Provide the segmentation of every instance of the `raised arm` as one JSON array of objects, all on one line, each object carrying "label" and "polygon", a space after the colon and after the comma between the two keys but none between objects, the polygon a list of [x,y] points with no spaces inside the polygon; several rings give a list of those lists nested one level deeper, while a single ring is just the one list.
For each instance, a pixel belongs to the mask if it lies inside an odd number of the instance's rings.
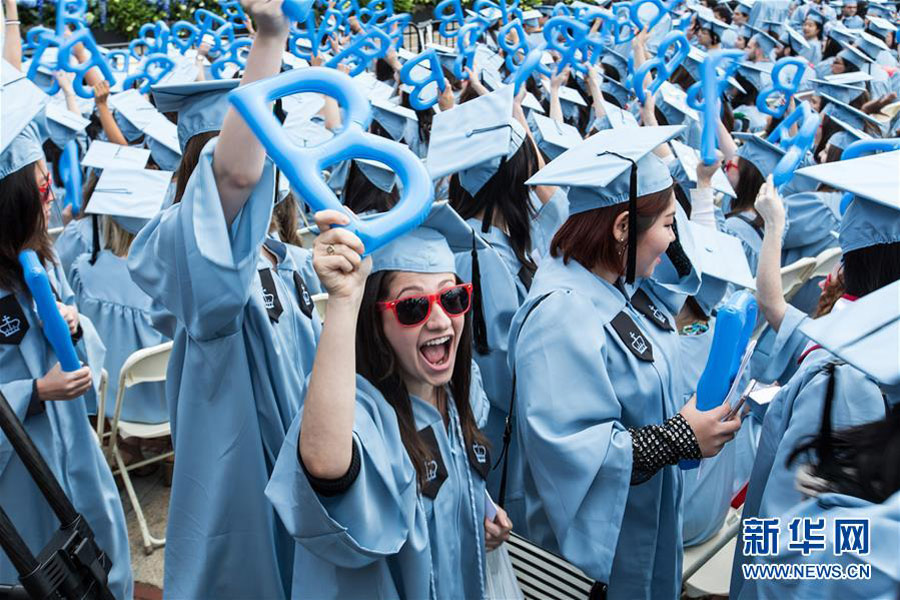
[{"label": "raised arm", "polygon": [[756,279],[758,304],[762,313],[774,331],[779,331],[785,315],[787,304],[784,298],[781,277],[781,260],[782,240],[785,224],[785,211],[782,200],[775,188],[772,175],[769,176],[761,188],[755,202],[755,208],[764,221],[764,235],[761,249],[759,254]]},{"label": "raised arm", "polygon": [[3,4],[4,12],[4,29],[3,58],[18,70],[22,70],[22,53],[20,33],[20,25],[17,8],[16,0],[4,0]]},{"label": "raised arm", "polygon": [[351,466],[352,456],[352,439],[356,393],[355,341],[358,315],[366,280],[371,268],[371,259],[362,259],[363,246],[360,239],[342,227],[331,228],[332,225],[346,225],[349,221],[347,216],[336,211],[321,211],[314,216],[321,233],[315,240],[313,252],[313,265],[328,294],[326,319],[318,345],[304,405],[298,447],[304,466],[311,476],[323,479],[337,479],[343,477]]},{"label": "raised arm", "polygon": [[109,107],[108,102],[110,91],[109,83],[105,80],[102,80],[94,86],[94,100],[100,122],[104,132],[111,143],[127,146],[128,142],[122,133]]},{"label": "raised arm", "polygon": [[[241,210],[262,175],[266,152],[247,124],[234,109],[230,108],[225,117],[213,159],[213,170],[226,221],[229,225]],[[252,44],[240,86],[275,75],[279,72],[288,32],[288,24],[282,12],[282,0],[242,0],[241,4],[252,17],[257,27],[257,34]]]}]

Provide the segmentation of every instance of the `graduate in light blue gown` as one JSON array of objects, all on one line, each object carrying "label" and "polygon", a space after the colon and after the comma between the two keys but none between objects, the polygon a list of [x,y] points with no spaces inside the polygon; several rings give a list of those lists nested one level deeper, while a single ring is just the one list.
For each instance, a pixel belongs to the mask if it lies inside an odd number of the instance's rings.
[{"label": "graduate in light blue gown", "polygon": [[[133,282],[127,266],[127,256],[134,237],[162,205],[168,185],[169,173],[149,170],[144,171],[105,169],[87,209],[91,215],[99,215],[104,247],[78,257],[72,265],[71,282],[81,312],[92,320],[107,347],[105,367],[109,376],[105,412],[107,417],[114,418],[120,370],[131,353],[166,342],[169,338],[152,327],[152,299]],[[163,383],[141,383],[128,389],[124,400],[120,417],[124,420],[145,423],[161,423],[169,420]],[[128,191],[120,185],[129,185],[130,193],[116,193],[116,189]]]},{"label": "graduate in light blue gown", "polygon": [[[812,466],[799,473],[797,482],[808,499],[780,515],[780,545],[777,552],[759,559],[764,565],[792,565],[821,564],[823,559],[849,573],[852,569],[871,568],[869,576],[859,579],[757,580],[755,590],[760,598],[790,597],[795,598],[815,597],[828,600],[871,599],[894,600],[900,587],[900,563],[896,559],[897,542],[900,537],[900,482],[897,477],[900,445],[900,411],[896,405],[886,419],[849,429],[821,431],[815,438],[798,448],[798,452],[813,455]],[[825,520],[822,546],[810,552],[788,545],[791,539],[790,524],[795,519]],[[865,532],[859,537],[868,548],[856,547],[839,526],[839,520],[867,520]],[[880,347],[870,344],[866,351],[871,359],[878,356]],[[897,339],[895,320],[893,338]]]},{"label": "graduate in light blue gown", "polygon": [[[175,341],[166,379],[167,400],[176,455],[168,520],[164,590],[172,598],[286,598],[290,593],[294,543],[263,494],[288,428],[302,403],[306,376],[311,368],[320,327],[296,253],[267,237],[276,193],[274,169],[258,141],[226,101],[227,82],[213,81],[173,86],[159,86],[153,91],[159,108],[168,103],[181,104],[177,132],[185,150],[183,162],[197,156],[194,172],[181,178],[175,204],[154,217],[133,242],[128,264],[134,282],[154,300],[154,326]],[[250,9],[258,30],[241,84],[276,74],[288,31],[279,3],[254,4]]]},{"label": "graduate in light blue gown", "polygon": [[477,425],[486,415],[487,398],[470,377],[472,349],[471,285],[456,275],[454,251],[485,245],[446,203],[436,203],[424,225],[375,251],[371,258],[361,259],[362,242],[340,226],[349,222],[346,215],[326,210],[315,215],[321,233],[314,244],[315,269],[329,294],[326,319],[303,407],[287,435],[266,494],[297,543],[294,558],[293,598],[483,598],[485,591],[485,547],[492,550],[507,537],[511,525],[502,509],[491,519],[485,479],[491,463],[486,440]]},{"label": "graduate in light blue gown", "polygon": [[[673,314],[648,279],[673,240],[676,209],[669,169],[650,151],[679,133],[680,127],[644,127],[631,129],[626,140],[612,131],[598,133],[557,158],[529,181],[536,185],[568,185],[570,216],[552,240],[550,254],[542,261],[526,301],[515,316],[510,333],[510,360],[516,374],[515,441],[523,458],[523,489],[510,491],[509,504],[523,503],[527,521],[517,526],[527,538],[571,561],[597,582],[595,592],[613,598],[677,597],[681,587],[682,475],[674,464],[683,458],[715,455],[740,427],[739,420],[722,422],[727,406],[700,414],[680,393],[677,376],[680,362]],[[631,170],[635,168],[635,190],[630,186]]]},{"label": "graduate in light blue gown", "polygon": [[[739,287],[753,289],[755,285],[739,240],[710,228],[690,224],[695,247],[699,249],[694,255],[694,260],[702,274],[702,284],[697,294],[687,301],[679,316],[679,339],[681,351],[691,359],[685,361],[679,375],[683,394],[690,395],[696,392],[698,382],[709,355],[715,330],[715,308]],[[701,544],[718,532],[727,514],[732,498],[749,476],[749,471],[755,451],[754,427],[746,420],[734,443],[726,445],[719,454],[703,461],[701,468],[684,471],[684,513],[683,534],[685,547]]]},{"label": "graduate in light blue gown", "polygon": [[[18,88],[32,83],[24,78],[4,89],[4,124],[25,122],[25,126],[0,153],[0,219],[3,223],[4,249],[0,262],[0,389],[77,511],[83,515],[96,536],[96,542],[112,561],[108,585],[117,599],[131,599],[133,584],[125,519],[115,483],[88,420],[84,396],[94,394],[99,385],[105,350],[89,319],[79,316],[74,306],[74,296],[53,251],[45,226],[50,204],[49,177],[41,146],[40,132],[32,109],[41,107]],[[4,509],[33,554],[38,554],[59,528],[59,522],[4,435],[0,434],[0,495]],[[78,355],[86,365],[74,372],[63,372],[46,337],[18,263],[17,254],[24,249],[35,250],[44,265],[62,313],[77,344]],[[19,577],[4,553],[0,553],[0,583],[17,584]]]},{"label": "graduate in light blue gown", "polygon": [[[833,401],[826,406],[831,425],[834,429],[867,423],[884,417],[886,403],[896,403],[900,398],[896,392],[883,397],[881,388],[864,372],[839,360],[844,356],[841,351],[829,352],[836,347],[812,335],[827,324],[841,332],[853,331],[855,336],[866,332],[842,321],[843,310],[833,310],[830,315],[815,320],[807,319],[799,324],[800,332],[812,339],[802,354],[800,367],[767,408],[756,461],[751,478],[743,514],[744,518],[779,516],[803,499],[792,483],[803,461],[787,464],[792,451],[803,440],[817,431],[823,419],[826,391],[833,385]],[[802,175],[857,194],[841,220],[840,242],[843,253],[843,279],[847,299],[860,298],[880,290],[900,277],[896,267],[900,248],[900,222],[896,195],[890,191],[900,151],[854,159],[841,164],[838,170],[832,165],[821,165],[802,170]],[[753,582],[743,582],[740,565],[749,560],[736,551],[731,589],[732,595],[744,593],[753,598]],[[779,318],[766,303],[760,305],[768,321]],[[767,184],[765,202],[777,205],[777,201],[770,200],[775,191]]]},{"label": "graduate in light blue gown", "polygon": [[[532,204],[530,189],[524,183],[544,164],[527,127],[521,107],[514,100],[511,87],[507,86],[485,96],[478,97],[435,117],[432,126],[432,138],[427,161],[429,165],[440,165],[441,173],[452,173],[449,187],[451,205],[488,244],[481,252],[468,247],[457,253],[457,271],[464,280],[471,280],[475,287],[473,357],[480,369],[491,408],[485,432],[493,448],[503,448],[503,435],[511,391],[511,379],[506,350],[509,328],[513,316],[525,297],[537,267],[535,262],[546,253],[549,240],[565,216],[565,196],[554,188],[537,188],[537,207]],[[492,470],[488,483],[491,493],[499,499],[500,470]],[[473,129],[484,133],[466,136]],[[507,459],[515,462],[516,455]]]}]

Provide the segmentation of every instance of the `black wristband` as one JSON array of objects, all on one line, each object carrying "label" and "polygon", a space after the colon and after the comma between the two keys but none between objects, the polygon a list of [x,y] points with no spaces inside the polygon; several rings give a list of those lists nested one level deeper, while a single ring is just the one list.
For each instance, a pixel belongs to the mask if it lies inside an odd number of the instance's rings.
[{"label": "black wristband", "polygon": [[315,477],[308,472],[300,454],[299,447],[297,453],[300,464],[313,490],[318,494],[325,497],[331,497],[339,495],[347,491],[355,481],[358,476],[361,465],[361,459],[355,440],[352,445],[352,451],[351,462],[346,473],[337,479],[321,478]]},{"label": "black wristband", "polygon": [[677,414],[662,425],[653,425],[629,430],[632,436],[633,462],[631,485],[640,484],[650,479],[663,467],[676,464],[683,459],[698,459],[702,457],[698,443],[690,426],[681,414]]},{"label": "black wristband", "polygon": [[26,418],[42,413],[45,409],[43,402],[40,398],[37,387],[37,379],[33,379],[32,392],[26,414]]}]

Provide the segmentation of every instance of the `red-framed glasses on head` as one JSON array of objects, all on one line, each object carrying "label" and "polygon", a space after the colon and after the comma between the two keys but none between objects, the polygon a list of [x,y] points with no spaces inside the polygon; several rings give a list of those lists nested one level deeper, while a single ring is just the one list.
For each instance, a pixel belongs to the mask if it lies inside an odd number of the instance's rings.
[{"label": "red-framed glasses on head", "polygon": [[439,303],[446,314],[451,317],[463,316],[471,309],[472,283],[465,283],[446,288],[434,294],[410,296],[391,301],[377,303],[378,308],[383,311],[392,310],[400,325],[408,327],[416,326],[428,320],[433,306],[435,302]]}]

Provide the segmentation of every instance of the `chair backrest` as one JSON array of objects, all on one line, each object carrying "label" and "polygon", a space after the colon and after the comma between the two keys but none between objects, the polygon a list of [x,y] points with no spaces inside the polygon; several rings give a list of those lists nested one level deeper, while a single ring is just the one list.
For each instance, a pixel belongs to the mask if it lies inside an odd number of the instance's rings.
[{"label": "chair backrest", "polygon": [[156,346],[141,349],[133,353],[127,358],[120,371],[119,384],[119,390],[146,382],[156,382],[165,380],[169,358],[174,343],[170,341]]},{"label": "chair backrest", "polygon": [[813,258],[805,257],[781,268],[782,289],[785,300],[791,299],[809,279],[810,275],[815,267],[817,261]]},{"label": "chair backrest", "polygon": [[297,232],[301,239],[301,243],[302,247],[311,250],[316,236],[311,227],[301,227]]},{"label": "chair backrest", "polygon": [[64,227],[56,227],[48,229],[48,235],[50,236],[51,240],[55,242],[56,240],[63,231]]},{"label": "chair backrest", "polygon": [[328,298],[328,293],[320,293],[312,296],[313,301],[317,312],[321,320],[324,322],[326,314],[326,306]]},{"label": "chair backrest", "polygon": [[842,253],[839,247],[825,249],[815,257],[815,265],[810,275],[810,278],[825,277],[831,273],[835,265],[842,259]]}]

